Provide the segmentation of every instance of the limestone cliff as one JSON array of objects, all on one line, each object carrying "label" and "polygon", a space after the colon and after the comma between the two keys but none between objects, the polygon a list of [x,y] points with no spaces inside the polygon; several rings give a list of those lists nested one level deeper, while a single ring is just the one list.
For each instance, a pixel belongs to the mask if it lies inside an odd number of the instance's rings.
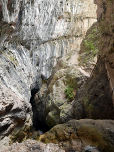
[{"label": "limestone cliff", "polygon": [[[90,0],[81,1],[70,0],[53,2],[53,0],[45,1],[16,1],[16,3],[12,0],[4,0],[6,1],[0,0],[1,34],[1,44],[0,67],[1,80],[0,95],[1,100],[0,113],[0,135],[2,140],[0,144],[9,144],[9,138],[4,136],[10,136],[12,140],[20,142],[27,137],[26,135],[31,125],[31,115],[32,117],[31,107],[29,103],[30,97],[32,94],[31,101],[36,102],[36,106],[33,102],[33,109],[39,109],[39,115],[35,117],[36,122],[39,122],[39,118],[44,112],[47,123],[50,128],[58,123],[62,123],[72,118],[78,119],[83,118],[106,119],[114,119],[114,111],[111,94],[114,94],[109,85],[110,80],[107,76],[107,70],[105,66],[106,61],[108,61],[109,67],[112,72],[112,78],[113,76],[113,56],[114,52],[113,39],[113,10],[114,2],[111,0],[94,0],[98,6],[97,10],[98,18],[98,30],[91,30],[94,25],[88,30],[94,33],[94,36],[98,36],[98,41],[93,39],[87,32],[86,37],[83,41],[81,51],[87,51],[88,45],[92,41],[98,42],[90,48],[94,49],[87,55],[96,54],[94,47],[98,48],[97,44],[99,43],[100,57],[88,81],[84,81],[87,77],[87,73],[80,68],[77,63],[73,66],[74,59],[79,52],[80,44],[90,23],[85,21],[94,21],[92,12],[88,8],[92,9],[95,7]],[[90,151],[97,152],[101,151],[106,152],[114,152],[114,120],[95,120],[85,119],[83,120],[71,120],[64,124],[60,124],[54,127],[48,132],[43,135],[39,136],[37,132],[30,134],[30,138],[34,138],[46,143],[51,142],[58,144],[67,151],[75,151],[86,152]],[[52,144],[45,145],[36,141],[29,141],[21,144],[13,144],[12,146],[8,147],[3,146],[4,151],[16,151],[20,150],[31,151],[42,150],[43,146],[46,150],[60,149],[59,147]],[[61,93],[65,89],[65,85],[72,89],[71,86],[75,88],[73,96],[64,95],[65,91]],[[59,61],[57,67],[56,65],[57,61]],[[68,56],[63,57],[66,53]],[[47,96],[44,98],[45,92]],[[43,106],[43,110],[39,105]],[[99,41],[99,36],[102,40]]]},{"label": "limestone cliff", "polygon": [[[15,110],[18,114],[16,116],[15,122],[18,122],[19,119],[21,119],[23,123],[23,127],[26,126],[27,116],[26,118],[27,112],[30,123],[31,121],[31,108],[29,104],[27,106],[26,102],[29,102],[31,97],[31,92],[33,96],[33,94],[40,89],[43,80],[48,79],[52,73],[54,67],[57,63],[60,58],[69,52],[73,50],[80,50],[80,44],[87,30],[96,20],[96,5],[93,4],[93,0],[57,0],[59,1],[51,0],[13,0],[0,0],[0,76],[1,86],[4,85],[9,91],[9,96],[12,98],[11,103],[7,111],[7,106],[1,105],[0,113],[4,114],[0,116],[1,120],[1,124],[0,128],[4,128],[6,123],[2,123],[2,122],[6,122],[7,118],[9,119],[9,116],[15,108],[15,102],[14,93],[17,97],[17,101],[20,102],[21,108]],[[17,127],[12,120],[5,129],[7,133],[7,137],[13,130],[15,134],[15,132]],[[19,115],[22,110],[24,116],[18,119]],[[1,89],[1,94],[5,93]],[[25,106],[29,107],[24,109]]]},{"label": "limestone cliff", "polygon": [[[22,95],[25,99],[30,100],[30,89],[37,88],[38,90],[41,82],[41,74],[44,79],[48,79],[52,72],[52,69],[56,64],[59,59],[60,58],[72,50],[79,50],[81,41],[85,34],[87,30],[93,23],[96,19],[96,6],[94,5],[92,0],[80,1],[73,0],[71,1],[60,1],[60,0],[56,2],[52,0],[46,1],[45,0],[41,1],[35,0],[37,1],[19,1],[19,0],[14,3],[14,1],[6,1],[4,2],[1,1],[1,5],[2,11],[3,16],[1,24],[1,52],[2,60],[1,58],[2,65],[8,63],[12,65],[12,69],[15,74],[8,76],[8,70],[1,68],[1,75],[8,87],[18,94]],[[17,83],[16,77],[20,77]],[[94,10],[91,14],[91,10]]]}]

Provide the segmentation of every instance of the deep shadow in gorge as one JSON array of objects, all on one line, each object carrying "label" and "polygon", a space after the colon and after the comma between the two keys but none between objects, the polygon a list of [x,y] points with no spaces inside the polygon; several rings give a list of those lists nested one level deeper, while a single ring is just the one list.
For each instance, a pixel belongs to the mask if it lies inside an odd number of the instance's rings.
[{"label": "deep shadow in gorge", "polygon": [[45,122],[38,119],[38,109],[37,111],[38,107],[37,105],[39,105],[35,103],[39,101],[36,101],[39,99],[35,100],[36,93],[40,90],[39,89],[35,89],[35,88],[31,90],[31,95],[30,102],[32,106],[33,116],[33,120],[32,118],[33,124],[34,129],[35,127],[35,131],[41,131],[43,133],[47,132],[47,130],[48,132],[50,128],[48,126]]}]

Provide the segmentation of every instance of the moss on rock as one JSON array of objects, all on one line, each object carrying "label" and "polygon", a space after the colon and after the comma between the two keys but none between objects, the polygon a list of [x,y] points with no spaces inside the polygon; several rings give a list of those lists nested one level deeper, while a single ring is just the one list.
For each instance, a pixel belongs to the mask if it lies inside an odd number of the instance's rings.
[{"label": "moss on rock", "polygon": [[[79,152],[82,152],[87,145],[89,145],[95,147],[99,151],[109,152],[114,152],[114,147],[113,143],[114,137],[112,136],[113,130],[114,121],[110,120],[96,120],[87,119],[83,120],[72,120],[64,124],[61,124],[54,127],[51,130],[37,138],[37,140],[39,140],[45,143],[49,143],[54,142],[52,143],[59,144],[64,150],[66,147],[64,146],[67,146],[67,150],[69,149],[76,150],[78,149]],[[79,147],[80,144],[80,149]]]},{"label": "moss on rock", "polygon": [[79,65],[84,67],[86,70],[91,67],[92,68],[96,61],[98,52],[99,51],[98,46],[98,45],[100,41],[100,35],[101,35],[97,27],[97,23],[94,23],[91,27],[87,32],[85,38],[82,42],[81,44],[80,55],[78,59],[79,61]]}]

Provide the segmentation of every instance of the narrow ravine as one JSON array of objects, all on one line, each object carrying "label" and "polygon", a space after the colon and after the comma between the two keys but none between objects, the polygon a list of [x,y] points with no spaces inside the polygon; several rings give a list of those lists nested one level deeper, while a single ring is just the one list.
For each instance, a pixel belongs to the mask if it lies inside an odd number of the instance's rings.
[{"label": "narrow ravine", "polygon": [[[51,0],[0,0],[0,84],[0,152],[27,152],[31,151],[34,152],[38,151],[43,152],[96,152],[114,152],[114,111],[112,93],[113,95],[113,86],[110,92],[109,80],[107,76],[107,71],[105,67],[107,60],[112,82],[113,78],[112,72],[114,67],[114,25],[113,27],[114,20],[113,16],[114,4],[113,0],[57,0],[59,1]],[[99,55],[102,57],[98,60]]]}]

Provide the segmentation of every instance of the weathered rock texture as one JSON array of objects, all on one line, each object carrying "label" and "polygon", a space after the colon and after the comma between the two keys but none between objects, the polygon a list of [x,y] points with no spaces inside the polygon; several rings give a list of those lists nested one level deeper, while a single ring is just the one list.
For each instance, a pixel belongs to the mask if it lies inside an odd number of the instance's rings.
[{"label": "weathered rock texture", "polygon": [[[68,121],[73,118],[74,118],[73,113],[76,107],[76,104],[74,100],[76,93],[76,92],[84,82],[89,76],[89,74],[87,73],[78,66],[78,59],[79,55],[77,51],[72,51],[60,60],[55,68],[53,73],[49,80],[43,82],[43,84],[39,91],[35,95],[33,100],[31,101],[33,106],[33,114],[34,123],[35,127],[37,124],[37,120],[39,120],[45,124],[47,124],[49,127],[50,128],[54,126],[59,123],[64,123]],[[68,92],[69,93],[65,93],[65,90],[68,90]],[[83,116],[81,113],[80,118],[84,117]],[[83,113],[83,109],[82,107],[82,114]],[[69,92],[70,91],[71,89],[71,92]]]},{"label": "weathered rock texture", "polygon": [[[85,91],[88,95],[85,88],[84,87],[85,80],[89,77],[92,70],[96,63],[97,59],[98,50],[98,46],[100,39],[100,33],[97,27],[97,23],[96,21],[88,30],[85,37],[82,42],[81,44],[80,51],[74,50],[69,53],[64,57],[60,60],[55,68],[53,73],[49,79],[49,80],[43,82],[43,84],[39,91],[36,94],[32,102],[33,106],[34,115],[33,116],[35,126],[38,119],[39,120],[45,124],[46,123],[50,127],[52,127],[59,123],[64,123],[68,121],[73,118],[79,119],[82,118],[86,118],[86,114],[82,102],[84,97]],[[105,81],[107,80],[107,79],[103,82],[104,84],[101,84],[105,86]],[[65,92],[66,88],[68,90],[66,94]],[[75,100],[74,100],[76,94],[78,95],[77,96]],[[105,96],[102,100],[102,102],[105,98]],[[102,118],[99,114],[99,118]],[[80,90],[76,93],[79,88]],[[90,99],[91,101],[94,99]],[[104,107],[104,111],[106,110]],[[100,75],[99,80],[101,76]],[[98,73],[98,68],[97,71]],[[100,111],[100,106],[99,109]]]},{"label": "weathered rock texture", "polygon": [[[107,73],[105,67],[105,62],[104,58],[100,58],[98,61],[97,65],[94,70],[91,77],[89,79],[86,83],[82,88],[78,90],[75,100],[84,106],[85,112],[85,117],[93,119],[114,119],[114,111],[113,104],[110,87],[109,85],[109,81],[107,75]],[[79,112],[75,110],[76,116],[78,113]]]},{"label": "weathered rock texture", "polygon": [[[26,142],[20,143],[15,143],[12,145],[7,147],[2,145],[0,151],[1,152],[9,152],[9,151],[13,152],[26,151],[26,152],[33,151],[33,152],[40,151],[44,151],[49,152],[47,151],[58,152],[64,152],[62,151],[71,152],[75,151],[82,152],[102,152],[114,152],[114,135],[113,137],[114,131],[114,121],[112,120],[98,120],[85,119],[81,120],[71,120],[68,122],[64,124],[60,124],[52,128],[51,130],[40,136],[34,136],[35,138],[36,140],[40,140],[41,142],[33,140],[27,140]],[[32,138],[33,136],[33,135],[29,137]],[[54,144],[51,143],[53,142]]]},{"label": "weathered rock texture", "polygon": [[[99,43],[99,53],[101,56],[98,61],[93,71],[91,76],[85,85],[86,86],[82,86],[82,88],[78,90],[76,96],[75,100],[80,104],[78,105],[83,105],[85,112],[85,117],[95,119],[114,119],[114,109],[113,105],[112,96],[113,90],[111,86],[110,88],[110,79],[107,75],[106,66],[105,68],[106,61],[109,61],[109,65],[111,73],[111,80],[113,80],[114,74],[113,70],[114,66],[113,65],[114,57],[114,53],[113,48],[114,50],[113,42],[114,44],[113,31],[113,25],[114,21],[113,14],[114,2],[110,0],[95,0],[95,2],[98,6],[97,9],[98,23],[97,21],[98,29],[100,32],[100,36],[101,40],[97,43]],[[80,114],[80,111],[76,110],[75,109],[74,114],[75,117]],[[114,85],[113,82],[111,83],[112,87]]]},{"label": "weathered rock texture", "polygon": [[[1,2],[3,18],[1,24],[2,25],[1,30],[1,46],[3,46],[1,49],[1,75],[6,83],[8,87],[9,87],[15,92],[22,95],[25,99],[30,100],[30,85],[31,89],[35,87],[39,89],[40,85],[40,81],[41,75],[46,79],[48,79],[52,72],[52,69],[56,64],[59,58],[71,51],[75,49],[79,50],[81,41],[87,30],[93,23],[96,19],[96,15],[95,11],[97,7],[94,5],[92,0],[80,1],[74,1],[76,0],[68,1],[60,1],[60,0],[56,2],[52,0],[46,1],[45,0],[41,1],[23,1],[16,1],[16,3],[13,1],[6,1],[2,4]],[[4,67],[4,72],[2,65],[4,66],[4,64],[9,67],[9,71]],[[11,71],[9,64],[11,64],[12,68]],[[94,10],[91,14],[91,10]],[[9,7],[12,6],[12,8]],[[10,73],[13,72],[13,74]]]},{"label": "weathered rock texture", "polygon": [[82,67],[83,67],[83,69],[91,73],[91,72],[94,67],[96,63],[99,52],[99,44],[101,36],[100,30],[99,32],[97,25],[97,22],[95,23],[90,27],[86,33],[86,35],[82,42],[80,46],[79,56],[78,60],[79,62],[79,66]]},{"label": "weathered rock texture", "polygon": [[113,137],[114,131],[114,121],[112,120],[95,120],[88,119],[84,119],[80,120],[71,120],[68,122],[67,123],[58,125],[52,128],[51,130],[37,138],[39,140],[45,143],[50,143],[52,142],[58,144],[64,149],[68,152],[72,151],[85,152],[86,150],[94,152],[102,151],[103,152],[114,152],[114,135]]},{"label": "weathered rock texture", "polygon": [[1,146],[2,151],[1,149],[0,152],[21,152],[19,151],[26,152],[65,152],[65,150],[62,150],[56,143],[56,145],[51,143],[49,144],[44,144],[40,142],[33,140],[28,140],[28,141],[21,143],[15,143],[10,146],[6,147],[7,146]]},{"label": "weathered rock texture", "polygon": [[[87,117],[97,119],[97,118],[108,119],[114,119],[114,110],[113,106],[112,95],[113,89],[109,87],[110,83],[110,79],[108,75],[107,77],[107,74],[105,66],[105,62],[108,61],[109,61],[109,65],[111,73],[111,80],[113,80],[114,74],[113,70],[114,66],[113,67],[114,63],[114,17],[113,19],[114,13],[114,2],[111,0],[94,0],[95,4],[97,4],[97,16],[98,20],[97,25],[101,35],[100,34],[101,39],[99,42],[99,53],[101,56],[101,57],[96,66],[93,72],[92,76],[87,83],[85,87],[85,95],[83,95],[83,98],[81,97],[82,104],[84,105],[87,116]],[[114,85],[113,82],[111,83],[112,87]],[[77,97],[78,99],[78,94]]]},{"label": "weathered rock texture", "polygon": [[[26,101],[29,102],[31,96],[31,89],[33,95],[41,86],[42,79],[44,80],[49,78],[52,73],[53,68],[57,63],[60,58],[72,50],[79,50],[81,42],[87,30],[96,20],[96,6],[93,4],[93,0],[57,0],[59,1],[51,0],[22,0],[4,0],[0,0],[0,78],[2,83],[0,85],[4,84],[8,89],[13,91],[19,100],[19,101],[23,101],[23,104],[18,104],[23,106],[21,107],[26,107]],[[4,113],[4,117],[0,114],[1,123],[6,121],[6,116],[9,121],[9,113],[13,107],[7,112],[7,108]],[[23,108],[19,108],[22,110],[18,111],[17,118],[18,118],[20,113],[30,113]],[[11,125],[7,126],[7,130],[12,130]],[[12,105],[16,104],[15,100],[12,100]],[[3,104],[1,108],[5,109]],[[24,116],[24,122],[26,121],[25,116]],[[17,119],[14,120],[18,123]],[[28,108],[29,110],[29,104],[28,102]],[[12,99],[13,98],[13,92],[12,94]],[[11,122],[8,123],[11,124]]]},{"label": "weathered rock texture", "polygon": [[[0,81],[0,140],[2,139],[6,136],[13,136],[12,131],[13,131],[15,135],[20,134],[21,140],[23,138],[24,138],[26,132],[30,131],[30,127],[32,126],[32,122],[31,118],[32,116],[31,105],[27,101],[23,101],[23,99],[16,95],[12,90],[8,88]],[[2,143],[9,144],[10,140],[9,142],[8,138],[5,138],[5,139]],[[20,133],[19,132],[20,130]],[[1,144],[1,141],[0,143]]]},{"label": "weathered rock texture", "polygon": [[114,61],[114,1],[110,0],[94,0],[94,3],[97,4],[97,12],[98,24],[98,28],[102,35],[101,36],[101,40],[99,44],[99,48],[100,52],[101,55],[105,55],[110,62],[112,67],[114,67],[113,65]]}]

